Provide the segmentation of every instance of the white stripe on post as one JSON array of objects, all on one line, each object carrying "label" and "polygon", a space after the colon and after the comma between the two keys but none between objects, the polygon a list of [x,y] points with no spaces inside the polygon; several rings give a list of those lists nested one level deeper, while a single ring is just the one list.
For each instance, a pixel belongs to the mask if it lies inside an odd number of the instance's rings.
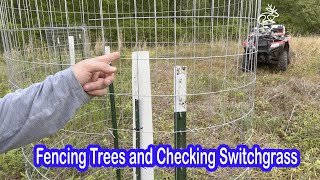
[{"label": "white stripe on post", "polygon": [[[150,74],[149,51],[139,51],[137,52],[133,52],[132,57],[132,82],[133,104],[133,127],[136,128],[135,119],[135,99],[139,99],[139,106],[140,134],[140,148],[145,149],[151,144],[153,144],[153,134],[152,109],[151,86]],[[154,180],[154,168],[141,168],[141,180]],[[133,136],[133,143],[134,149],[136,146],[136,136],[134,131]]]},{"label": "white stripe on post", "polygon": [[[137,148],[136,140],[137,138],[136,133],[137,133],[136,124],[136,115],[135,110],[136,112],[135,104],[135,100],[139,99],[138,98],[138,66],[137,59],[139,58],[135,57],[138,55],[134,53],[132,55],[132,105],[133,111],[132,109],[133,115],[133,129],[136,129],[134,132],[133,130],[133,148]],[[136,180],[137,178],[136,168],[133,168],[133,180]]]},{"label": "white stripe on post", "polygon": [[175,99],[174,104],[174,112],[186,112],[186,101],[187,95],[186,97],[187,91],[187,68],[184,66],[176,66],[174,70],[174,83],[175,81],[174,88],[175,90],[174,95]]},{"label": "white stripe on post", "polygon": [[[133,129],[136,129],[136,115],[135,110],[136,112],[135,104],[135,100],[139,99],[138,98],[138,67],[137,60],[139,58],[135,57],[138,55],[134,53],[132,55],[132,105],[133,111],[132,109],[133,115]],[[137,130],[133,131],[133,148],[137,148],[136,139],[137,138],[136,134],[137,132],[135,131]],[[136,168],[133,168],[133,180],[135,180],[137,179]]]},{"label": "white stripe on post", "polygon": [[70,60],[70,65],[74,65],[75,63],[75,53],[74,42],[74,38],[73,36],[69,36],[68,38],[69,46]]}]

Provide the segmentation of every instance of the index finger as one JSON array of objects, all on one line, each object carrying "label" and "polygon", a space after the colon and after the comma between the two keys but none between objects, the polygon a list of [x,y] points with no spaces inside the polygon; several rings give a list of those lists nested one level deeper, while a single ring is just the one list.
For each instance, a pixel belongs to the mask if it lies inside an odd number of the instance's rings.
[{"label": "index finger", "polygon": [[110,63],[120,58],[120,54],[119,52],[116,52],[106,55],[101,56],[90,59],[91,61],[102,62],[109,64]]}]

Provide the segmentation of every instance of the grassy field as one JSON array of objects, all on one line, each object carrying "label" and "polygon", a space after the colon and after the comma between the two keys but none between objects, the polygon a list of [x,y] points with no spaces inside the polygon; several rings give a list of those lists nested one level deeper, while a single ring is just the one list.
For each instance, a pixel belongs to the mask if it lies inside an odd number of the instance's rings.
[{"label": "grassy field", "polygon": [[[261,66],[257,71],[257,82],[255,94],[255,114],[253,122],[254,129],[253,142],[259,144],[264,147],[285,148],[298,148],[301,152],[302,159],[300,168],[294,169],[274,169],[269,173],[264,173],[259,170],[254,170],[250,171],[250,175],[254,178],[261,179],[317,179],[320,174],[320,91],[320,48],[320,37],[298,37],[293,39],[292,48],[293,52],[293,61],[287,72],[274,71],[272,67],[266,66]],[[17,179],[24,178],[24,160],[22,156],[21,150],[14,150],[0,156],[0,179]],[[1,60],[0,65],[0,93],[1,97],[9,92],[6,83],[5,63]]]}]

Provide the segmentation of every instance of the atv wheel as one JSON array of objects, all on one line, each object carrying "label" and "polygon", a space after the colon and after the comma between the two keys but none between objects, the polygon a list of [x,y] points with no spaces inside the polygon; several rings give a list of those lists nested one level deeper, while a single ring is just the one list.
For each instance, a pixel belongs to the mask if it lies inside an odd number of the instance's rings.
[{"label": "atv wheel", "polygon": [[242,71],[245,72],[251,72],[255,70],[254,67],[254,65],[252,59],[253,59],[252,54],[250,57],[250,54],[245,54],[243,55],[242,66]]},{"label": "atv wheel", "polygon": [[280,52],[278,58],[279,56],[278,61],[279,59],[278,66],[279,67],[281,71],[286,71],[288,66],[288,51],[286,50],[284,50]]},{"label": "atv wheel", "polygon": [[291,53],[290,52],[292,51],[288,50],[287,55],[287,64],[288,66],[291,62]]}]

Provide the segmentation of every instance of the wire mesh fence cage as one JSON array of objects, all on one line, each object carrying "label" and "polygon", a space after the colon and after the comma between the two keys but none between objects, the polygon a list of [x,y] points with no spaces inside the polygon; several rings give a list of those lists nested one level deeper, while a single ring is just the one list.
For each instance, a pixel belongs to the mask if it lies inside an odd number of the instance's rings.
[{"label": "wire mesh fence cage", "polygon": [[[64,148],[67,143],[76,148],[84,148],[89,144],[98,144],[103,148],[146,148],[148,144],[170,144],[174,147],[182,148],[187,144],[199,144],[206,148],[215,148],[220,144],[227,144],[234,148],[237,144],[250,144],[252,135],[252,117],[254,102],[255,71],[243,72],[241,68],[242,58],[249,55],[254,68],[256,52],[245,52],[241,43],[254,27],[258,27],[257,17],[260,13],[260,0],[133,0],[129,1],[115,0],[2,0],[0,4],[1,34],[4,47],[4,58],[7,65],[9,82],[12,90],[26,87],[34,83],[42,81],[48,76],[67,68],[81,60],[120,50],[122,59],[112,64],[118,68],[117,77],[107,96],[93,99],[90,103],[81,108],[65,127],[56,134],[37,143],[46,144],[48,148]],[[204,179],[220,178],[224,179],[244,177],[248,175],[248,169],[236,169],[222,168],[211,174],[204,168],[194,168],[180,169],[155,167],[138,169],[126,168],[90,168],[84,173],[71,168],[35,168],[33,164],[33,150],[35,143],[22,148],[26,163],[26,176],[30,179],[98,178],[103,179],[174,179],[180,172],[189,178]]]}]

